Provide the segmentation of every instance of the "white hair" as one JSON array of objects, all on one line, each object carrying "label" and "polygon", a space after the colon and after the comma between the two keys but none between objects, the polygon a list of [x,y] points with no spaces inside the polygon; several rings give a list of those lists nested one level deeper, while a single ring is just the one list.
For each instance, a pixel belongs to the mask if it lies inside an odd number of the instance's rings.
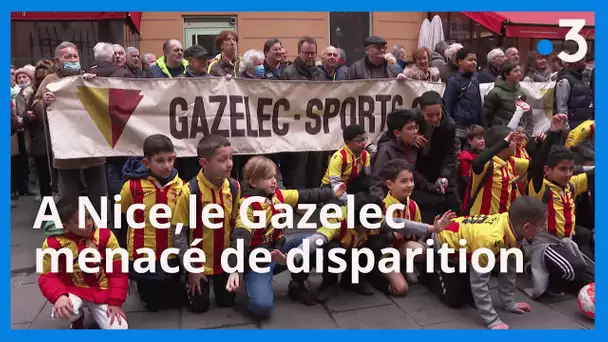
[{"label": "white hair", "polygon": [[94,58],[96,62],[114,62],[114,55],[115,57],[114,49],[112,45],[108,43],[100,42],[95,45],[93,49],[94,54]]},{"label": "white hair", "polygon": [[127,47],[126,51],[127,55],[131,55],[130,54],[135,52],[135,53],[139,54],[139,50],[135,47]]},{"label": "white hair", "polygon": [[252,68],[254,65],[254,61],[257,59],[262,61],[265,59],[265,55],[262,51],[258,50],[251,49],[251,50],[246,51],[241,60],[239,66],[239,72],[243,73],[245,71]]},{"label": "white hair", "polygon": [[506,50],[506,54],[508,54],[514,52],[519,52],[517,48],[515,47],[511,47]]},{"label": "white hair", "polygon": [[147,62],[151,64],[156,62],[156,56],[154,54],[150,53],[146,53],[145,55],[144,53],[143,59],[147,61]]},{"label": "white hair", "polygon": [[453,43],[455,44],[451,44],[444,52],[444,55],[446,59],[454,59],[455,56],[459,50],[463,48],[463,45],[458,43]]},{"label": "white hair", "polygon": [[122,46],[118,44],[113,44],[112,47],[115,52],[120,51],[122,51],[126,53],[126,52],[123,46]]},{"label": "white hair", "polygon": [[505,56],[505,53],[500,48],[496,48],[492,50],[487,54],[487,59],[488,63],[494,60],[494,58],[501,56]]},{"label": "white hair", "polygon": [[73,43],[68,41],[64,41],[57,46],[55,50],[55,57],[57,58],[61,57],[61,50],[65,49],[66,48],[72,48],[78,51],[78,50],[77,46]]}]

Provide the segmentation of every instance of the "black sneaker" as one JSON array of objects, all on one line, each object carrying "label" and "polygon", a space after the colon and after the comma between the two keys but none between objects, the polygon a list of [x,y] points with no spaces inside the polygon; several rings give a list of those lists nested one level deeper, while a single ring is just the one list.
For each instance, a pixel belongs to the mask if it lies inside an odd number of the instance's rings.
[{"label": "black sneaker", "polygon": [[322,282],[317,292],[316,298],[317,302],[322,303],[320,304],[327,302],[332,293],[334,292],[336,288],[336,284],[332,284],[324,283]]},{"label": "black sneaker", "polygon": [[301,302],[303,304],[310,306],[316,304],[316,299],[312,293],[307,289],[304,283],[296,282],[292,280],[289,282],[288,289],[288,295],[292,300]]}]

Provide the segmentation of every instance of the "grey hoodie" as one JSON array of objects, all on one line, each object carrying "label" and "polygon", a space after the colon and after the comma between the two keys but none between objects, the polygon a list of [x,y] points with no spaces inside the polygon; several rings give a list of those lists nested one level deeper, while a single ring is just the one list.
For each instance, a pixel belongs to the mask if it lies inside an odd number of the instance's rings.
[{"label": "grey hoodie", "polygon": [[559,245],[568,249],[580,260],[586,265],[590,262],[585,257],[580,251],[577,244],[569,238],[564,238],[560,239],[551,234],[547,231],[542,231],[533,238],[531,242],[525,241],[521,243],[526,255],[530,258],[532,281],[533,287],[525,289],[524,292],[530,297],[534,299],[539,298],[547,289],[549,285],[549,280],[550,274],[544,263],[544,254],[548,246],[555,245]]}]

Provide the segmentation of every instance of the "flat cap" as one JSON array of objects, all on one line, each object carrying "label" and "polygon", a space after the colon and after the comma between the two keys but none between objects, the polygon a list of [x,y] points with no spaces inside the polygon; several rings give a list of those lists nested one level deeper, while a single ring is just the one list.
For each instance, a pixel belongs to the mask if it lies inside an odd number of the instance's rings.
[{"label": "flat cap", "polygon": [[191,57],[193,58],[197,58],[210,57],[209,53],[203,46],[199,45],[193,45],[184,51],[184,56],[186,59]]},{"label": "flat cap", "polygon": [[386,45],[387,43],[385,39],[381,37],[375,36],[370,36],[364,40],[364,46],[366,47],[370,45]]}]

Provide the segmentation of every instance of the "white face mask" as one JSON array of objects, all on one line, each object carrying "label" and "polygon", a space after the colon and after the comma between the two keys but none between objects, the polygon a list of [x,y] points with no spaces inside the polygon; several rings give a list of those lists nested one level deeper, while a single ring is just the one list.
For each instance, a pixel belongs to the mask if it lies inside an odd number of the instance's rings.
[{"label": "white face mask", "polygon": [[22,89],[30,85],[30,82],[26,82],[28,83],[21,84],[18,86]]}]

